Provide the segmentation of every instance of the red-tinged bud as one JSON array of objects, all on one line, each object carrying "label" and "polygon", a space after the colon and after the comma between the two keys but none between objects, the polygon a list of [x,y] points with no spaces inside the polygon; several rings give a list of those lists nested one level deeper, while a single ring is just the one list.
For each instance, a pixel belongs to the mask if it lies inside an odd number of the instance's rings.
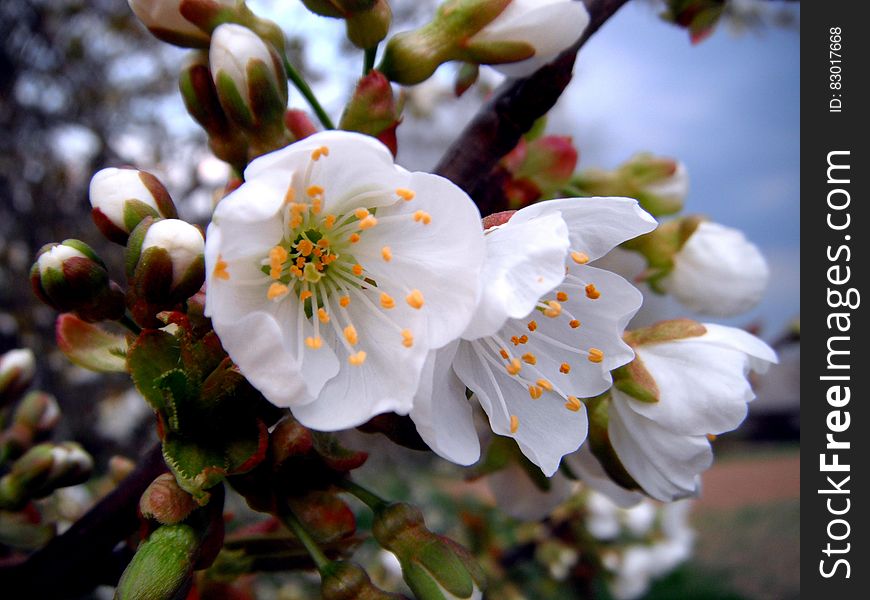
[{"label": "red-tinged bud", "polygon": [[192,496],[181,488],[172,474],[164,473],[157,477],[147,488],[140,499],[139,510],[143,517],[155,520],[164,525],[179,523],[187,518],[199,506]]},{"label": "red-tinged bud", "polygon": [[480,69],[479,65],[471,63],[463,63],[457,72],[454,84],[454,91],[456,98],[460,97],[478,81]]},{"label": "red-tinged bud", "polygon": [[128,168],[107,168],[96,173],[91,179],[89,191],[93,219],[98,228],[108,239],[119,244],[126,244],[130,232],[147,216],[158,218],[176,218],[177,212],[169,193],[156,177],[146,172]]},{"label": "red-tinged bud", "polygon": [[346,108],[340,122],[339,127],[344,130],[355,131],[369,135],[378,139],[388,146],[395,157],[397,152],[396,137],[396,130],[401,119],[399,109],[395,100],[392,88],[386,77],[380,72],[373,70],[359,80],[353,96]]},{"label": "red-tinged bud", "polygon": [[76,240],[66,240],[59,244],[48,244],[41,249],[36,262],[31,269],[30,277],[33,290],[42,301],[61,312],[74,312],[83,320],[89,322],[120,319],[124,312],[124,294],[118,286],[110,280],[104,263],[88,245]]},{"label": "red-tinged bud", "polygon": [[287,416],[279,422],[270,435],[270,452],[273,465],[279,466],[291,458],[307,455],[312,450],[314,442],[312,432],[302,425],[291,416]]},{"label": "red-tinged bud", "polygon": [[505,185],[505,192],[513,207],[520,208],[542,198],[551,197],[570,181],[578,160],[578,154],[571,137],[550,135],[537,138],[531,141],[521,140],[515,149],[502,159],[502,166],[513,176]]},{"label": "red-tinged bud", "polygon": [[233,123],[245,130],[251,139],[254,156],[285,146],[289,141],[283,122],[288,100],[287,79],[282,60],[274,47],[248,28],[234,24],[225,24],[215,29],[209,53],[209,60],[219,100],[224,111]]},{"label": "red-tinged bud", "polygon": [[482,590],[485,584],[484,572],[466,549],[450,539],[433,533],[426,528],[422,513],[415,507],[402,503],[395,503],[376,512],[372,528],[373,535],[380,545],[397,556],[402,567],[403,578],[419,600],[466,600],[482,598]]},{"label": "red-tinged bud", "polygon": [[354,563],[343,561],[331,563],[322,573],[321,596],[323,600],[402,600],[404,596],[383,591],[374,585],[365,571],[359,566]]},{"label": "red-tinged bud", "polygon": [[36,371],[35,366],[35,358],[32,351],[28,349],[13,349],[0,356],[0,408],[14,401],[31,385]]},{"label": "red-tinged bud", "polygon": [[285,112],[284,119],[285,125],[297,141],[312,135],[318,131],[312,120],[305,111],[297,109],[289,109]]},{"label": "red-tinged bud", "polygon": [[491,228],[503,225],[509,221],[510,219],[516,212],[515,210],[509,210],[496,213],[487,216],[483,218],[482,223],[483,228],[485,231]]},{"label": "red-tinged bud", "polygon": [[195,51],[190,53],[180,72],[179,83],[181,94],[188,112],[203,128],[209,136],[209,145],[216,156],[241,170],[247,162],[248,150],[248,142],[243,132],[238,128],[231,125],[220,103],[210,68],[208,52],[203,51]]}]

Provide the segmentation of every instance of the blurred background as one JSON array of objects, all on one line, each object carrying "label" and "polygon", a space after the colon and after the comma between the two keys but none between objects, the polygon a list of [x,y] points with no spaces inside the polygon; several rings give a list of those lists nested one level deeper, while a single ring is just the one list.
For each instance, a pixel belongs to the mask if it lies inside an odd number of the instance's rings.
[{"label": "blurred background", "polygon": [[[580,153],[580,167],[612,168],[642,150],[685,161],[691,181],[686,210],[740,229],[764,251],[771,268],[770,290],[755,311],[723,322],[752,330],[777,348],[782,362],[757,382],[758,395],[744,427],[716,441],[717,464],[705,477],[703,498],[694,506],[692,521],[699,533],[692,562],[652,590],[650,598],[797,598],[799,594],[798,410],[799,330],[799,6],[792,2],[742,0],[730,3],[728,16],[709,39],[693,46],[686,31],[658,19],[661,4],[636,0],[622,9],[581,51],[573,82],[548,120],[547,133],[571,135]],[[65,413],[62,436],[80,441],[103,462],[114,452],[134,456],[153,434],[148,409],[123,377],[98,376],[71,366],[55,348],[53,337],[54,312],[38,303],[30,291],[27,272],[42,244],[76,236],[96,248],[121,278],[120,257],[92,227],[87,192],[90,176],[101,167],[127,165],[152,171],[167,185],[185,219],[205,224],[228,171],[208,153],[204,135],[187,115],[177,92],[177,71],[184,52],[156,41],[134,20],[124,0],[33,0],[0,3],[0,232],[0,352],[28,345],[39,357],[38,385],[58,396]],[[361,57],[342,41],[342,24],[310,15],[299,2],[249,1],[252,9],[282,24],[290,40],[291,59],[306,74],[328,111],[337,117],[361,70]],[[399,162],[410,169],[430,169],[500,78],[485,68],[479,84],[459,100],[452,97],[453,68],[447,64],[430,81],[409,91],[405,120],[399,128]],[[397,30],[426,20],[434,2],[394,1]],[[649,293],[638,323],[686,314],[686,309]],[[306,105],[291,91],[291,104],[302,109]]]}]

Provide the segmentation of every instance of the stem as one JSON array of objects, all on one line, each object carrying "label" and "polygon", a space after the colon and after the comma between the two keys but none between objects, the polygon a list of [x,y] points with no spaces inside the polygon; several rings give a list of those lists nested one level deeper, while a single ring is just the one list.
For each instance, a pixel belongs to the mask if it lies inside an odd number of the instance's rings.
[{"label": "stem", "polygon": [[375,63],[378,45],[372,47],[365,50],[365,54],[363,74],[366,75],[373,70]]},{"label": "stem", "polygon": [[317,116],[323,126],[327,129],[336,129],[330,118],[317,99],[310,87],[297,70],[292,65],[285,55],[283,58],[284,66],[288,74],[289,79],[303,96]]},{"label": "stem", "polygon": [[332,561],[326,556],[298,518],[291,509],[287,509],[286,512],[281,512],[279,516],[283,522],[299,540],[311,557],[318,570],[322,573],[328,568]]},{"label": "stem", "polygon": [[119,323],[125,327],[133,333],[133,334],[138,336],[142,331],[140,327],[135,323],[129,315],[125,314],[119,319]]},{"label": "stem", "polygon": [[371,509],[376,512],[381,510],[387,506],[388,502],[378,496],[374,493],[349,479],[344,479],[337,482],[337,485],[353,495],[368,506]]}]

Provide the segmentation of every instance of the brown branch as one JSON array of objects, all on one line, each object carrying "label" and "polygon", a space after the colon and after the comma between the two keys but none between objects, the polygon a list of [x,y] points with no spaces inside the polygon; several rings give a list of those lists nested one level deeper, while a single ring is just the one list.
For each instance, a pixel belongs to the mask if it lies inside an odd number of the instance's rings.
[{"label": "brown branch", "polygon": [[66,531],[19,564],[0,566],[0,587],[10,598],[19,596],[15,591],[20,589],[21,597],[48,599],[74,597],[104,583],[115,584],[123,566],[111,557],[117,543],[136,530],[139,524],[137,506],[141,495],[154,478],[166,470],[160,446],[156,444],[140,460],[135,470],[112,491]]},{"label": "brown branch", "polygon": [[546,114],[555,104],[571,80],[577,52],[586,42],[627,0],[585,0],[590,16],[590,23],[582,37],[553,61],[526,78],[507,81],[480,110],[449,148],[436,168],[437,173],[453,181],[473,197],[484,215],[504,209],[486,193],[490,174],[500,158],[512,150],[537,119]]}]

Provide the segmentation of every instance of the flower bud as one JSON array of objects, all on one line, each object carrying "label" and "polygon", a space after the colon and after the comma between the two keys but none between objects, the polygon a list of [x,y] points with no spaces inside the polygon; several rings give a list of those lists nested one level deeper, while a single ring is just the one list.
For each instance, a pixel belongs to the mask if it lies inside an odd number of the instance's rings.
[{"label": "flower bud", "polygon": [[354,563],[342,561],[332,563],[323,571],[321,586],[321,599],[326,600],[399,600],[405,596],[385,592],[374,585],[365,571]]},{"label": "flower bud", "polygon": [[278,467],[290,458],[305,456],[314,448],[314,440],[311,431],[302,425],[291,416],[287,416],[279,422],[270,435],[269,439],[272,464]]},{"label": "flower bud", "polygon": [[539,199],[550,197],[570,181],[578,160],[578,154],[571,137],[550,135],[527,141],[522,139],[514,150],[502,159],[502,164],[513,177],[505,184],[505,191],[512,208],[521,208]]},{"label": "flower bud", "polygon": [[357,47],[361,49],[368,49],[376,47],[387,35],[392,21],[392,14],[390,6],[387,0],[376,0],[370,9],[355,12],[346,18],[346,29],[348,39]]},{"label": "flower bud", "polygon": [[673,268],[660,282],[662,288],[688,308],[699,313],[723,317],[736,315],[748,311],[760,301],[767,286],[769,271],[766,261],[757,246],[748,241],[741,231],[706,221],[699,224],[697,228],[673,257]]},{"label": "flower bud", "polygon": [[482,597],[482,589],[485,577],[482,570],[467,550],[448,538],[437,535],[426,529],[422,513],[418,508],[402,503],[395,503],[376,512],[372,528],[373,535],[380,545],[396,555],[401,565],[404,579],[419,600],[439,600],[478,599]]},{"label": "flower bud", "polygon": [[0,462],[5,458],[18,456],[31,447],[36,440],[49,434],[57,424],[61,417],[60,409],[55,398],[46,392],[34,391],[26,395],[15,409],[10,426],[0,434]]},{"label": "flower bud", "polygon": [[204,239],[200,229],[180,219],[154,220],[148,217],[131,234],[126,256],[126,263],[130,286],[131,309],[137,321],[144,317],[143,325],[161,310],[170,308],[193,295],[200,289],[204,281]]},{"label": "flower bud", "polygon": [[66,240],[59,244],[50,244],[43,247],[40,251],[36,262],[31,269],[31,285],[36,295],[45,303],[61,312],[74,312],[83,320],[89,322],[120,318],[124,312],[124,294],[116,284],[110,280],[104,263],[89,246],[77,240]]},{"label": "flower bud", "polygon": [[285,113],[284,120],[285,125],[297,141],[305,138],[318,132],[318,130],[306,112],[298,109],[289,109]]},{"label": "flower bud", "polygon": [[220,103],[229,118],[263,143],[278,144],[285,137],[283,118],[288,98],[286,74],[282,62],[275,49],[250,29],[236,24],[223,24],[214,31],[209,54],[209,60]]},{"label": "flower bud", "polygon": [[178,484],[174,476],[170,473],[162,473],[148,487],[142,495],[139,504],[139,510],[143,517],[155,520],[165,525],[179,523],[184,520],[199,506],[190,494],[183,490]]},{"label": "flower bud", "polygon": [[202,543],[195,529],[187,524],[163,525],[157,529],[140,545],[131,561],[127,566],[119,582],[115,594],[116,600],[169,600],[186,597],[186,591],[190,585],[190,578]]},{"label": "flower bud", "polygon": [[221,106],[210,69],[208,53],[204,51],[194,51],[189,54],[181,70],[179,78],[179,87],[186,107],[189,113],[203,128],[209,136],[209,146],[216,156],[241,170],[247,162],[248,142],[242,131],[230,125],[229,121]]},{"label": "flower bud", "polygon": [[312,12],[321,16],[336,18],[346,18],[358,12],[368,10],[372,8],[377,0],[302,0],[302,3]]},{"label": "flower bud", "polygon": [[340,129],[360,132],[376,138],[385,144],[395,156],[397,152],[396,130],[401,118],[394,97],[391,85],[384,75],[374,69],[359,80],[353,96],[345,109],[339,125]]},{"label": "flower bud", "polygon": [[157,178],[146,172],[128,168],[106,168],[96,173],[91,180],[89,194],[92,207],[92,217],[96,225],[109,240],[125,245],[130,232],[147,216],[158,218],[176,218],[177,211],[167,191]]},{"label": "flower bud", "polygon": [[35,374],[35,358],[33,352],[29,349],[13,349],[0,356],[0,408],[17,399],[21,393],[31,385]]},{"label": "flower bud", "polygon": [[136,16],[149,30],[156,37],[165,42],[184,47],[207,47],[210,37],[208,33],[186,19],[181,12],[181,6],[185,0],[128,0],[130,7]]},{"label": "flower bud", "polygon": [[13,464],[11,471],[0,480],[0,510],[19,510],[31,500],[46,497],[56,489],[84,483],[89,477],[93,466],[92,458],[77,444],[72,442],[65,442],[61,444],[40,444],[30,449]]}]

